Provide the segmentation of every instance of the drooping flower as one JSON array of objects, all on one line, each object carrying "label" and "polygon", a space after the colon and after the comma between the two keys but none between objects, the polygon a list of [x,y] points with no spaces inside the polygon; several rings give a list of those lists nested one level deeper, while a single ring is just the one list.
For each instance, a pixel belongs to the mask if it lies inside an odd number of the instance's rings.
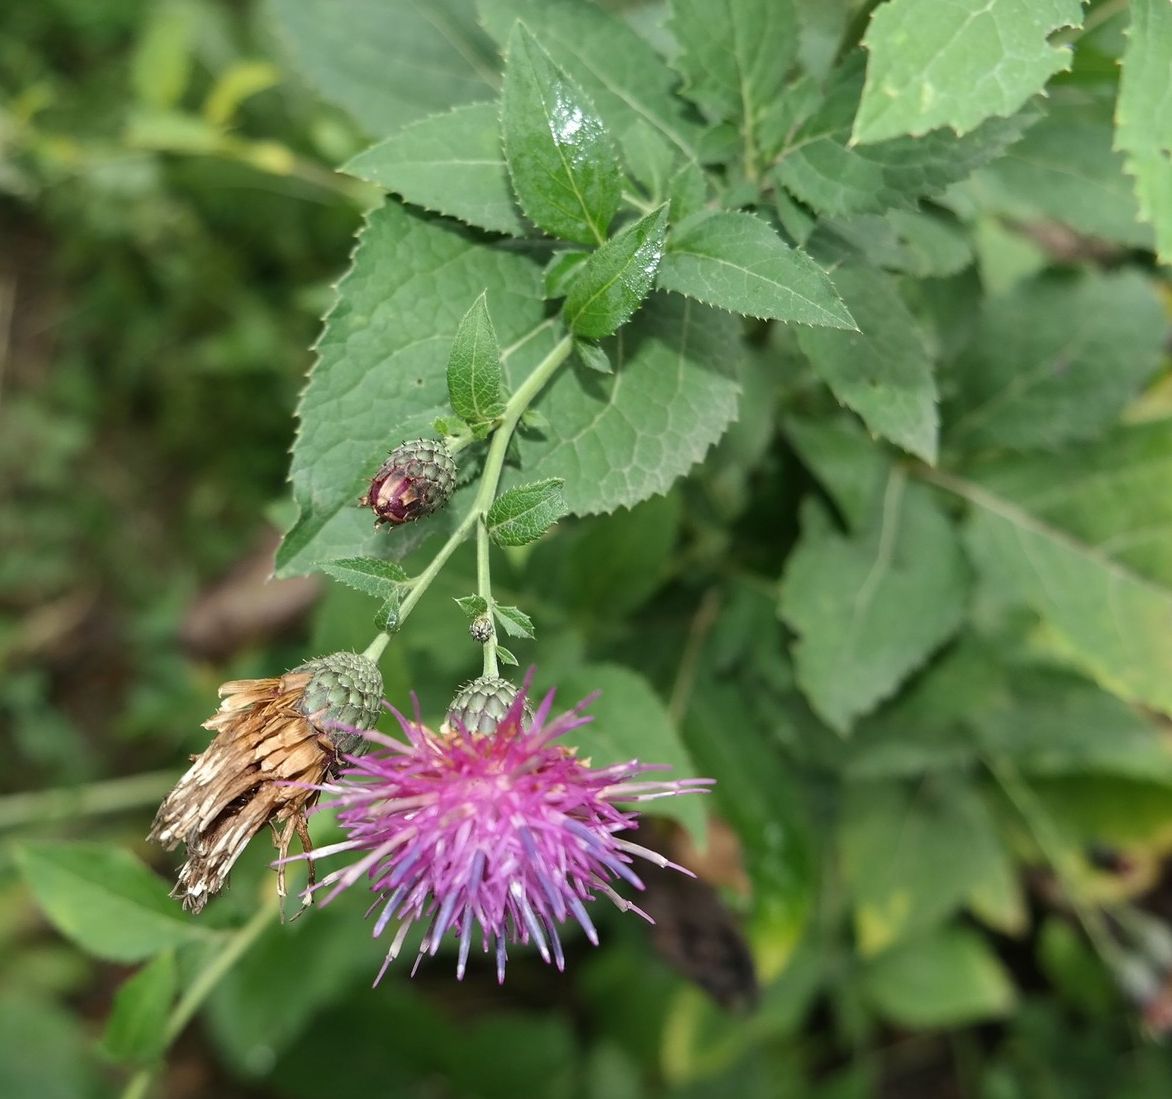
[{"label": "drooping flower", "polygon": [[[296,834],[307,851],[306,809],[318,797],[315,787],[328,777],[342,754],[365,746],[360,731],[374,724],[381,709],[382,679],[377,667],[363,655],[342,652],[308,662],[278,678],[226,682],[220,687],[221,707],[203,726],[216,734],[208,748],[198,756],[161,805],[147,838],[170,850],[183,843],[188,852],[171,895],[181,898],[184,908],[197,914],[225,884],[231,869],[251,839],[269,823],[282,860]],[[283,896],[283,872],[278,875],[278,888]]]},{"label": "drooping flower", "polygon": [[347,839],[318,851],[319,856],[353,852],[360,855],[350,866],[329,873],[313,890],[325,890],[327,901],[365,877],[376,896],[374,934],[379,937],[392,923],[398,925],[375,983],[400,952],[412,925],[427,922],[416,963],[435,952],[449,930],[458,941],[457,978],[463,978],[474,936],[484,951],[495,950],[498,980],[504,981],[508,942],[533,942],[544,961],[565,966],[558,928],[572,918],[595,945],[599,938],[586,906],[602,893],[620,909],[651,918],[613,888],[620,880],[640,890],[643,884],[631,866],[636,858],[691,873],[624,835],[637,827],[638,812],[618,805],[696,791],[710,784],[710,779],[646,780],[644,773],[663,768],[633,760],[597,769],[557,740],[592,719],[582,713],[584,705],[551,719],[554,694],[550,691],[531,718],[526,715],[527,688],[520,690],[492,733],[474,732],[457,719],[439,734],[397,713],[406,741],[371,732],[364,735],[377,746],[363,756],[349,756],[337,780],[324,785]]}]

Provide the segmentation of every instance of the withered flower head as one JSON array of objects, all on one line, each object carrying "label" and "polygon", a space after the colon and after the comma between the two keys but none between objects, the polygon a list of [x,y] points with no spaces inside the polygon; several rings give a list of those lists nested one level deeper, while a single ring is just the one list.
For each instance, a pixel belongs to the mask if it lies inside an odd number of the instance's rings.
[{"label": "withered flower head", "polygon": [[378,524],[399,525],[421,519],[441,509],[447,502],[455,485],[457,468],[451,453],[442,441],[430,439],[418,439],[401,444],[392,451],[372,479],[369,489],[359,500],[359,505],[372,508]]},{"label": "withered flower head", "polygon": [[[381,707],[382,681],[377,667],[363,655],[343,651],[311,661],[277,678],[231,681],[220,686],[221,707],[203,726],[216,734],[161,805],[147,838],[171,850],[183,843],[188,852],[172,894],[180,898],[186,910],[198,913],[225,884],[230,870],[252,838],[267,824],[273,827],[274,842],[284,858],[295,833],[309,851],[306,811],[318,795],[312,788],[327,778],[342,753],[355,751],[362,743],[361,735],[336,728],[370,729],[375,724]],[[279,874],[278,889],[284,894],[283,874]]]}]

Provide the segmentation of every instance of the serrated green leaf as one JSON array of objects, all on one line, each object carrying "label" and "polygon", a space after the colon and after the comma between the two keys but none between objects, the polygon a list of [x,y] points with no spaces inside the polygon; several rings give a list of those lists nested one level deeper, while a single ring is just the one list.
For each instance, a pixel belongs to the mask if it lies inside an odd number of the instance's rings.
[{"label": "serrated green leaf", "polygon": [[[1093,546],[1004,498],[974,484],[949,480],[949,487],[966,497],[974,507],[965,532],[968,549],[984,581],[1032,608],[1055,633],[1066,657],[1120,697],[1172,714],[1172,681],[1166,672],[1172,665],[1172,590],[1141,576],[1113,558],[1110,543]],[[1070,481],[1067,491],[1076,497],[1079,483]]]},{"label": "serrated green leaf", "polygon": [[962,620],[968,591],[968,574],[955,530],[921,486],[908,485],[902,472],[892,470],[879,506],[866,529],[851,538],[838,534],[812,505],[803,509],[803,537],[787,563],[782,582],[780,608],[783,619],[799,635],[793,650],[798,682],[813,707],[827,723],[845,733],[856,719],[872,710],[956,630]]},{"label": "serrated green leaf", "polygon": [[363,593],[383,599],[391,598],[398,592],[402,583],[407,580],[407,575],[401,566],[393,562],[375,558],[364,558],[358,557],[333,560],[321,563],[320,569],[332,577]]},{"label": "serrated green leaf", "polygon": [[824,261],[840,255],[843,261],[865,259],[871,266],[920,278],[942,278],[957,274],[973,261],[973,252],[969,234],[959,222],[940,213],[892,209],[881,215],[859,215],[849,219],[824,218],[806,244]]},{"label": "serrated green leaf", "polygon": [[560,66],[587,91],[608,123],[621,133],[640,119],[646,122],[690,158],[695,159],[701,126],[689,116],[687,103],[675,94],[677,78],[651,46],[620,19],[593,4],[572,0],[477,0],[482,22],[488,33],[503,47],[517,19],[521,19]]},{"label": "serrated green leaf", "polygon": [[605,350],[598,345],[585,341],[575,341],[574,352],[579,362],[588,369],[603,374],[612,374],[614,369]]},{"label": "serrated green leaf", "polygon": [[564,251],[555,253],[543,271],[546,298],[552,299],[565,296],[574,278],[582,265],[589,257],[590,253],[582,251]]},{"label": "serrated green leaf", "polygon": [[1065,530],[1093,549],[1102,551],[1127,568],[1172,590],[1172,492],[1172,419],[1122,426],[1092,444],[1068,448],[1056,454],[1014,455],[983,463],[972,468],[971,476],[987,490],[1046,522]]},{"label": "serrated green leaf", "polygon": [[[565,743],[578,746],[581,757],[589,759],[593,767],[604,767],[638,758],[641,762],[667,764],[671,769],[656,777],[673,780],[695,777],[696,772],[690,756],[663,702],[643,676],[626,667],[613,664],[582,664],[558,684],[558,703],[563,709],[598,691],[598,696],[586,711],[594,720],[562,739]],[[672,817],[684,824],[696,839],[702,839],[706,828],[705,795],[690,795],[665,798],[646,803],[643,812]]]},{"label": "serrated green leaf", "polygon": [[858,413],[872,432],[886,438],[928,462],[936,462],[938,421],[936,384],[922,333],[891,280],[881,272],[857,265],[836,268],[835,285],[860,330],[851,332],[824,328],[799,328],[797,340],[818,374],[842,403]]},{"label": "serrated green leaf", "polygon": [[863,993],[880,1015],[900,1027],[920,1028],[959,1026],[1008,1014],[1015,1001],[1014,987],[1006,970],[981,936],[970,930],[952,927],[907,944],[871,962],[863,973]]},{"label": "serrated green leaf", "polygon": [[485,520],[490,537],[501,546],[521,546],[537,540],[560,518],[567,513],[563,490],[563,481],[558,477],[543,480],[513,487],[499,496],[490,507]]},{"label": "serrated green leaf", "polygon": [[[871,957],[940,924],[961,907],[969,891],[1002,852],[1001,842],[986,806],[968,780],[943,772],[920,784],[895,781],[851,782],[845,787],[839,835],[843,878],[851,900],[858,952]],[[957,858],[958,849],[965,851],[965,859]]]},{"label": "serrated green leaf", "polygon": [[558,67],[524,25],[519,23],[510,35],[507,52],[501,119],[505,156],[517,199],[526,216],[543,230],[563,239],[591,244],[604,242],[608,227],[618,207],[622,181],[614,143],[585,92]]},{"label": "serrated green leaf", "polygon": [[503,646],[498,644],[496,647],[496,655],[501,663],[513,667],[517,667],[519,662],[516,657],[510,650]]},{"label": "serrated green leaf", "polygon": [[[353,505],[391,445],[428,433],[431,423],[447,411],[446,365],[451,342],[468,303],[487,288],[489,309],[499,338],[507,346],[541,326],[544,311],[539,266],[528,258],[484,242],[450,223],[424,218],[393,201],[371,214],[360,236],[352,268],[341,283],[317,347],[318,359],[299,405],[300,428],[294,445],[290,476],[300,516],[277,553],[279,575],[306,573],[324,559],[401,554],[444,520],[444,515],[416,525],[424,531],[371,531],[370,514]],[[548,349],[538,338],[527,341],[506,364],[509,370],[534,364]]]},{"label": "serrated green leaf", "polygon": [[890,472],[890,463],[875,441],[867,436],[857,421],[844,415],[833,420],[787,419],[784,425],[785,433],[804,464],[821,483],[843,514],[849,527],[856,531],[865,529],[873,508],[873,503],[881,494]]},{"label": "serrated green leaf", "polygon": [[504,410],[506,402],[499,347],[487,305],[486,294],[482,293],[461,321],[454,338],[447,368],[448,393],[454,411],[470,426],[490,423],[499,417]]},{"label": "serrated green leaf", "polygon": [[962,446],[1054,447],[1068,441],[1091,438],[1107,427],[1159,366],[1166,322],[1163,309],[1149,281],[1135,270],[1125,270],[1109,274],[1087,274],[1076,280],[1041,279],[1018,288],[1010,297],[985,301],[976,333],[955,368],[957,396],[944,416],[946,440]]},{"label": "serrated green leaf", "polygon": [[448,112],[422,118],[352,158],[341,170],[374,183],[401,196],[405,201],[485,229],[520,236],[526,230],[515,203],[500,142],[498,114],[500,108],[494,103],[480,103],[457,107]]},{"label": "serrated green leaf", "polygon": [[466,0],[400,0],[394,4],[379,0],[271,0],[271,8],[283,39],[292,52],[298,68],[327,100],[345,109],[374,137],[384,136],[421,117],[457,105],[493,97],[498,86],[497,61],[492,46],[477,25],[472,7]]},{"label": "serrated green leaf", "polygon": [[780,96],[787,72],[797,56],[798,22],[790,0],[728,0],[715,4],[708,0],[671,0],[670,28],[681,49],[672,64],[685,79],[683,92],[715,119],[735,120],[741,132],[748,162],[757,160],[761,114]]},{"label": "serrated green leaf", "polygon": [[110,961],[129,962],[141,961],[165,949],[209,938],[209,932],[183,914],[177,902],[168,896],[168,886],[128,851],[98,844],[41,842],[20,844],[15,850],[16,862],[42,910],[59,931],[91,954]]},{"label": "serrated green leaf", "polygon": [[678,150],[644,119],[639,118],[623,132],[620,141],[623,163],[636,182],[640,184],[656,205],[666,199],[668,186],[678,155]]},{"label": "serrated green leaf", "polygon": [[602,514],[664,492],[706,454],[737,415],[736,358],[740,335],[735,319],[679,298],[654,294],[631,324],[605,345],[616,372],[608,376],[564,370],[554,380],[539,401],[550,425],[542,438],[520,438],[519,449],[526,476],[564,477],[566,502],[572,514]]},{"label": "serrated green leaf", "polygon": [[602,245],[579,268],[569,289],[564,309],[568,324],[575,334],[590,339],[600,339],[611,334],[629,319],[652,289],[663,251],[667,227],[667,206],[662,206]]},{"label": "serrated green leaf", "polygon": [[532,619],[518,608],[513,606],[494,604],[494,614],[508,635],[515,638],[527,638],[532,639],[535,635]]},{"label": "serrated green leaf", "polygon": [[169,950],[160,954],[121,985],[115,995],[113,1005],[102,1040],[102,1047],[108,1055],[119,1061],[151,1061],[163,1052],[166,1044],[167,1016],[178,986],[178,975],[174,952]]},{"label": "serrated green leaf", "polygon": [[478,594],[455,598],[454,600],[470,621],[488,611],[488,603],[485,597]]},{"label": "serrated green leaf", "polygon": [[863,147],[850,144],[850,131],[863,86],[862,58],[854,53],[832,78],[821,108],[795,130],[780,153],[774,176],[789,192],[822,214],[839,217],[886,210],[914,208],[921,198],[933,196],[1005,151],[1037,117],[1037,113],[1027,109],[1007,119],[990,119],[962,138],[948,130],[936,129],[919,138],[899,137]]},{"label": "serrated green leaf", "polygon": [[1116,146],[1125,153],[1127,171],[1135,177],[1135,189],[1142,216],[1155,227],[1158,253],[1163,263],[1172,263],[1172,113],[1167,106],[1172,99],[1172,67],[1169,63],[1169,52],[1172,41],[1172,6],[1160,0],[1133,0],[1128,6],[1131,16],[1127,48],[1123,58],[1116,118]]},{"label": "serrated green leaf", "polygon": [[1068,97],[1052,96],[1044,116],[999,158],[977,172],[973,178],[960,186],[960,193],[974,201],[981,210],[1025,222],[1049,218],[1088,234],[1134,247],[1151,247],[1151,229],[1139,221],[1137,204],[1131,183],[1124,173],[1124,156],[1113,151],[1112,101],[1104,95],[1094,99],[1082,94]]},{"label": "serrated green leaf", "polygon": [[851,140],[865,144],[904,134],[916,136],[946,125],[963,135],[991,116],[1007,116],[1018,110],[1054,73],[1070,68],[1071,48],[1050,44],[1049,37],[1057,29],[1082,25],[1081,0],[989,0],[978,10],[967,4],[941,3],[937,0],[891,0],[874,11],[863,42],[869,53],[866,83]]},{"label": "serrated green leaf", "polygon": [[805,253],[788,247],[766,223],[746,212],[699,213],[673,230],[659,272],[658,285],[728,311],[764,318],[849,329],[855,325],[825,272]]}]

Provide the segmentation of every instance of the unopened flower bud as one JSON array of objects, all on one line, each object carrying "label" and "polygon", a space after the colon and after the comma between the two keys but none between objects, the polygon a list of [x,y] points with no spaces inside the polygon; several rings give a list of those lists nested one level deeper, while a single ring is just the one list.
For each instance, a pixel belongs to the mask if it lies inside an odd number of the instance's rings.
[{"label": "unopened flower bud", "polygon": [[[502,677],[489,675],[477,678],[464,685],[452,700],[444,723],[448,730],[455,730],[462,727],[473,733],[492,734],[517,698],[517,687]],[[526,700],[525,709],[526,718],[532,714]]]},{"label": "unopened flower bud", "polygon": [[493,638],[495,631],[491,616],[487,613],[476,616],[470,623],[469,630],[471,637],[480,644],[485,644]]},{"label": "unopened flower bud", "polygon": [[419,439],[401,444],[392,451],[373,478],[369,489],[358,502],[362,506],[370,507],[375,513],[377,523],[399,525],[423,518],[442,508],[448,501],[455,484],[457,470],[453,457],[442,440]]}]

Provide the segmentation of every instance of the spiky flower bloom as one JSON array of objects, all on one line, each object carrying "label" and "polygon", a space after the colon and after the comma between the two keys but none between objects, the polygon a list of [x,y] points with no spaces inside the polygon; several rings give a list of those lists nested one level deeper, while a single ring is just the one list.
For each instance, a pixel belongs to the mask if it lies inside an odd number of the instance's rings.
[{"label": "spiky flower bloom", "polygon": [[[342,754],[365,745],[359,730],[375,724],[381,708],[382,679],[376,666],[362,655],[343,652],[313,660],[278,678],[232,681],[220,686],[221,707],[203,726],[216,734],[160,806],[148,837],[171,851],[182,842],[188,851],[172,895],[180,898],[186,910],[198,913],[225,884],[230,871],[252,837],[269,823],[282,860],[295,833],[306,851],[310,848],[305,811],[318,796],[315,787],[328,777]],[[278,875],[278,888],[283,896],[284,872]],[[355,732],[339,732],[339,722]]]},{"label": "spiky flower bloom", "polygon": [[557,740],[590,720],[579,707],[551,720],[552,691],[529,720],[525,715],[527,690],[521,690],[490,735],[471,731],[462,724],[441,735],[398,714],[406,741],[366,733],[381,749],[348,759],[337,781],[326,785],[347,838],[318,854],[361,853],[350,866],[330,873],[316,888],[326,890],[326,902],[364,877],[377,897],[376,937],[393,922],[398,924],[376,983],[400,951],[413,924],[427,922],[417,961],[436,952],[449,930],[458,941],[457,978],[463,977],[474,936],[485,951],[495,950],[498,979],[504,981],[508,941],[533,942],[544,961],[565,965],[558,927],[573,918],[595,945],[599,939],[586,907],[600,893],[621,909],[651,918],[612,888],[621,879],[639,890],[643,885],[632,868],[633,858],[691,873],[624,836],[637,826],[637,812],[617,805],[690,792],[709,784],[710,780],[649,781],[641,775],[661,768],[633,761],[596,769]]},{"label": "spiky flower bloom", "polygon": [[442,508],[450,497],[456,481],[457,467],[449,449],[441,440],[419,439],[404,443],[394,449],[377,471],[368,490],[359,500],[359,506],[371,507],[376,517],[376,527],[380,524],[400,525],[423,518]]}]

